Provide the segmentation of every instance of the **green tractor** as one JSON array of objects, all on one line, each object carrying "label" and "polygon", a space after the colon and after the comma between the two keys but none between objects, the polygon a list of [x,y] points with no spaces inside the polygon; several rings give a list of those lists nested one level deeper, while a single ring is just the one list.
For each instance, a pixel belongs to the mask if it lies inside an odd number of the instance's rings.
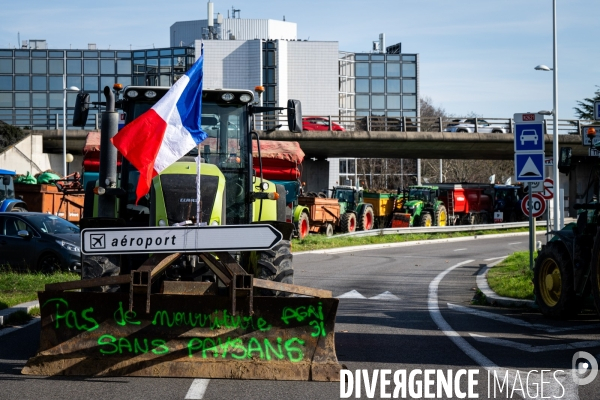
[{"label": "green tractor", "polygon": [[340,214],[339,231],[350,233],[356,231],[371,230],[374,225],[374,213],[372,204],[366,203],[364,201],[363,189],[359,187],[344,185],[339,186],[334,186],[332,192],[332,198],[336,198],[340,206]]},{"label": "green tractor", "polygon": [[420,226],[424,227],[435,226],[446,226],[447,222],[447,212],[444,203],[438,199],[439,195],[439,188],[435,186],[411,186],[408,191],[404,196],[404,201],[401,209],[393,214],[392,219],[392,227],[407,227]]},{"label": "green tractor", "polygon": [[[574,204],[573,208],[578,211],[577,222],[568,224],[559,231],[551,231],[553,237],[540,251],[535,262],[533,283],[536,303],[544,316],[555,318],[570,318],[576,316],[582,309],[591,292],[596,307],[600,315],[600,238],[599,221],[600,205],[597,200],[598,192],[598,173],[599,159],[595,157],[584,157],[579,159],[571,165],[571,148],[561,148],[559,167],[560,172],[568,173],[575,169],[580,173],[589,171],[591,176],[587,190],[584,197],[586,203]],[[596,190],[589,190],[594,186]]]},{"label": "green tractor", "polygon": [[[236,256],[245,269],[255,277],[293,284],[293,271],[290,239],[295,226],[286,221],[286,192],[283,186],[261,178],[261,173],[254,175],[252,164],[252,137],[250,133],[255,113],[263,112],[265,107],[257,107],[252,104],[254,94],[247,90],[203,90],[202,128],[209,136],[195,149],[153,178],[150,192],[136,203],[136,190],[139,173],[124,157],[121,167],[120,180],[116,183],[122,193],[118,197],[113,221],[117,226],[138,227],[195,225],[236,225],[260,222],[270,224],[283,233],[284,239],[271,250],[240,254]],[[127,274],[138,267],[147,259],[147,255],[123,255],[119,257],[90,256],[83,259],[82,280],[110,275]],[[123,110],[127,124],[148,110],[168,92],[168,87],[129,86],[122,92],[122,98],[116,102],[116,107]],[[215,281],[214,273],[195,255],[183,255],[166,270],[163,280]],[[102,220],[98,218],[98,190],[94,191],[95,182],[90,182],[86,190],[82,227],[98,227]],[[196,190],[197,165],[200,165],[201,196],[200,221],[197,221]],[[299,107],[290,109],[290,119],[302,115]],[[285,294],[262,289],[263,294]]]}]

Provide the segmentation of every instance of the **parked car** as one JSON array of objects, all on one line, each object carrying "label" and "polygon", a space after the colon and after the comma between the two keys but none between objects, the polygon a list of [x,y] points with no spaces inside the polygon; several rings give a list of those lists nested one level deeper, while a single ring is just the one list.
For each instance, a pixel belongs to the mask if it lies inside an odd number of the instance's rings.
[{"label": "parked car", "polygon": [[[473,118],[471,119],[456,119],[449,123],[447,127],[444,131],[449,132],[454,132],[475,133],[475,119]],[[482,119],[477,119],[477,127],[478,133],[509,133],[510,129],[509,125],[505,124],[489,124],[486,120]]]},{"label": "parked car", "polygon": [[[303,117],[302,126],[303,130],[312,131],[328,131],[330,130],[328,118],[320,117]],[[345,131],[345,128],[338,124],[332,121],[331,124],[331,131]]]},{"label": "parked car", "polygon": [[26,269],[49,273],[59,270],[66,270],[75,271],[81,269],[80,239],[80,231],[79,227],[59,217],[49,214],[33,212],[1,212],[0,217],[0,266],[7,266],[18,271]]}]

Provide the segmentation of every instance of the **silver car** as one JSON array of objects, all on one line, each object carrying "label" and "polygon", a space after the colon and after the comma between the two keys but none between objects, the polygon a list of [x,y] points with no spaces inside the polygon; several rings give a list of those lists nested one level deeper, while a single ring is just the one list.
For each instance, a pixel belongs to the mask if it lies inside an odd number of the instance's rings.
[{"label": "silver car", "polygon": [[[476,118],[471,119],[465,119],[453,120],[444,131],[449,132],[475,133],[475,124]],[[509,133],[509,126],[505,124],[489,124],[486,120],[482,119],[477,119],[477,129],[478,133]]]}]

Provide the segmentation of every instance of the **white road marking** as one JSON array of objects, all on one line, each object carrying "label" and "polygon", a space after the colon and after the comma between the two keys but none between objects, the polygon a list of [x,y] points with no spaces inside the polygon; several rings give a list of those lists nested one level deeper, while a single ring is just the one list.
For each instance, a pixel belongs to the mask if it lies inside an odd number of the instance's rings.
[{"label": "white road marking", "polygon": [[468,249],[466,248],[462,248],[453,250],[454,251],[464,251]]},{"label": "white road marking", "polygon": [[366,297],[361,294],[357,291],[356,290],[352,290],[339,296],[336,297],[338,298],[342,298],[361,299],[366,299]]},{"label": "white road marking", "polygon": [[506,258],[508,256],[500,256],[502,257],[497,257],[485,259],[482,261],[490,261],[502,259]]},{"label": "white road marking", "polygon": [[390,292],[388,291],[386,291],[380,294],[369,298],[369,299],[380,300],[399,300],[401,299]]},{"label": "white road marking", "polygon": [[600,330],[600,324],[581,325],[564,327],[555,327],[543,324],[536,324],[527,322],[519,319],[477,309],[450,303],[447,303],[448,308],[456,311],[473,315],[484,318],[490,319],[504,323],[525,327],[531,329],[544,331],[550,333],[582,330],[593,329]]},{"label": "white road marking", "polygon": [[507,244],[509,245],[515,245],[523,243],[521,242],[514,242],[512,243]]},{"label": "white road marking", "polygon": [[[515,370],[509,370],[498,366],[467,342],[467,340],[454,330],[443,317],[439,308],[438,301],[438,292],[439,284],[445,276],[456,268],[474,261],[475,260],[468,260],[451,266],[436,276],[429,286],[428,303],[428,309],[431,317],[441,331],[462,351],[482,367],[489,371],[497,371],[501,374],[508,373],[509,378],[508,382],[515,382]],[[564,393],[560,393],[562,389],[553,384],[546,394],[552,395],[552,393],[564,395],[564,398],[576,400],[579,399],[578,392],[578,386],[572,381],[571,374],[566,374],[562,385],[564,388]],[[536,381],[541,381],[539,375],[532,373],[531,376]]]},{"label": "white road marking", "polygon": [[515,349],[532,353],[536,353],[552,351],[573,350],[591,348],[600,346],[600,341],[586,341],[552,345],[539,346],[535,346],[505,339],[495,338],[477,334],[469,333],[470,336],[477,341],[500,346],[513,348]]},{"label": "white road marking", "polygon": [[196,400],[198,399],[202,399],[206,391],[208,385],[210,381],[209,379],[194,379],[186,395],[185,399],[192,399]]}]

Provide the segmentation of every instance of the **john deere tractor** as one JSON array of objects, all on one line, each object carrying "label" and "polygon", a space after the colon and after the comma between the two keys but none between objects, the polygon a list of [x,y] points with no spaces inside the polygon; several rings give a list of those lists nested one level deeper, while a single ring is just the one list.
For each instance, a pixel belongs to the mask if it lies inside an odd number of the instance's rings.
[{"label": "john deere tractor", "polygon": [[366,230],[372,230],[374,223],[374,213],[372,205],[364,202],[363,193],[363,188],[346,185],[333,186],[332,198],[336,198],[340,205],[340,217],[339,230],[343,232],[350,232]]},{"label": "john deere tractor", "polygon": [[[599,222],[600,204],[597,200],[599,192],[599,159],[595,157],[581,157],[571,160],[571,148],[561,148],[559,167],[560,171],[566,174],[576,170],[578,176],[590,174],[587,188],[583,196],[584,203],[574,204],[573,208],[578,211],[577,222],[568,224],[559,231],[551,231],[553,236],[538,254],[534,269],[534,290],[536,303],[543,314],[553,318],[568,318],[577,315],[582,309],[587,298],[592,294],[595,305],[600,315],[600,237]],[[589,128],[584,128],[584,132],[589,134]]]},{"label": "john deere tractor", "polygon": [[404,201],[400,210],[394,212],[392,216],[392,225],[405,227],[420,226],[424,227],[433,226],[446,226],[447,220],[447,212],[444,203],[438,199],[439,193],[438,187],[434,186],[410,186],[408,192],[403,196]]}]

